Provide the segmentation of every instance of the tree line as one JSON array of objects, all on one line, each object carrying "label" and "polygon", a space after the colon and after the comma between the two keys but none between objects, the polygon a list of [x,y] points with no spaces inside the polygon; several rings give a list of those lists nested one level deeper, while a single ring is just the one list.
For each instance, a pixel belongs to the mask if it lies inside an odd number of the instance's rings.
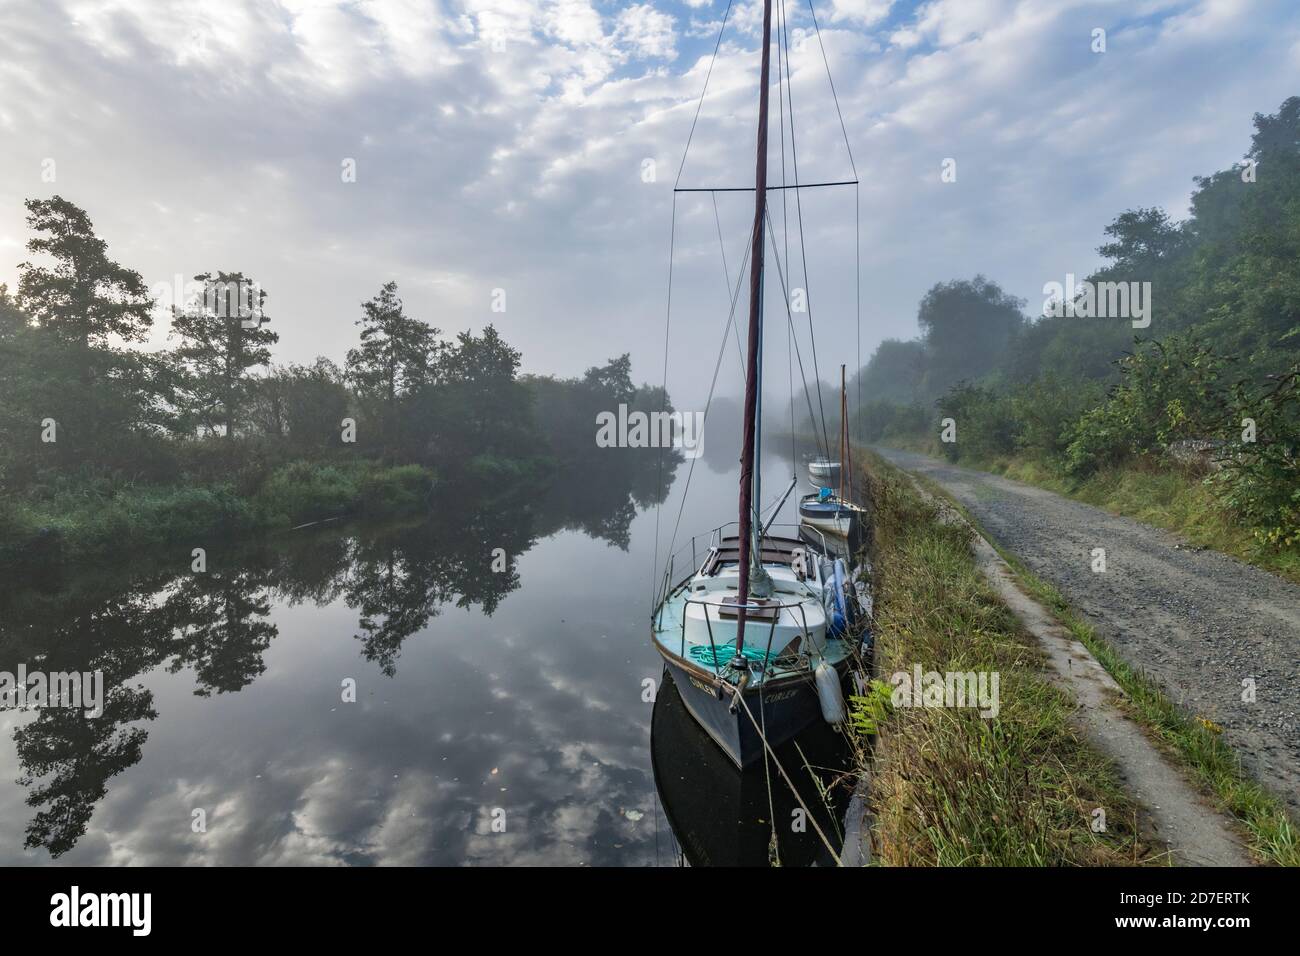
[{"label": "tree line", "polygon": [[[357,312],[358,339],[340,363],[322,356],[307,364],[274,364],[276,334],[266,289],[241,271],[212,271],[196,276],[191,300],[171,306],[165,349],[139,347],[150,337],[159,308],[140,274],[114,260],[84,210],[60,196],[26,201],[32,260],[20,264],[17,290],[0,287],[0,526],[20,538],[58,520],[67,500],[89,496],[105,501],[164,487],[215,490],[243,499],[262,493],[277,498],[277,522],[313,516],[365,491],[354,480],[340,499],[341,477],[321,465],[343,469],[352,462],[398,469],[403,494],[421,482],[466,482],[486,487],[544,483],[577,469],[637,469],[644,463],[645,449],[597,456],[593,432],[597,413],[624,404],[645,410],[672,409],[663,389],[633,384],[627,354],[570,379],[520,374],[521,355],[491,326],[450,336],[407,312],[396,282],[388,281]],[[192,496],[167,503],[171,512],[205,504]],[[230,524],[233,505],[225,499],[216,506]],[[291,488],[316,501],[286,502]]]},{"label": "tree line", "polygon": [[951,419],[955,440],[935,442],[947,456],[985,462],[1012,455],[1037,460],[1068,480],[1083,480],[1101,468],[1143,461],[1171,467],[1179,445],[1196,444],[1223,469],[1212,481],[1221,502],[1271,544],[1290,548],[1300,542],[1300,219],[1300,97],[1291,97],[1273,114],[1255,114],[1253,140],[1243,163],[1196,179],[1188,218],[1177,222],[1159,207],[1127,210],[1105,227],[1106,240],[1098,249],[1106,264],[1085,279],[1089,285],[1148,283],[1149,326],[1128,316],[1098,317],[1095,310],[1044,307],[1036,318],[1026,315],[1024,303],[984,276],[938,283],[920,301],[917,318],[921,333],[915,340],[884,340],[849,387],[851,402],[860,387],[864,405],[853,424],[858,439],[870,442],[940,437],[940,421]]}]

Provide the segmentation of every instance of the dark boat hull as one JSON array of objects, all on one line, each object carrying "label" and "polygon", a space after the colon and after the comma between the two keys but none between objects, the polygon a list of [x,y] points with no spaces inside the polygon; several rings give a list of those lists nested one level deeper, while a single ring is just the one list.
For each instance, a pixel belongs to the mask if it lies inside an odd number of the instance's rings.
[{"label": "dark boat hull", "polygon": [[[774,748],[789,740],[813,723],[823,719],[816,687],[811,677],[793,679],[765,688],[761,700],[757,689],[747,689],[744,698],[753,719],[739,706],[734,714],[730,710],[732,695],[729,690],[716,691],[707,678],[689,669],[671,658],[666,658],[666,664],[679,691],[683,704],[701,727],[733,762],[742,769],[762,760],[764,746],[755,721],[765,728],[768,744]],[[842,667],[836,670],[842,676]]]},{"label": "dark boat hull", "polygon": [[[775,830],[780,866],[835,865],[837,861],[822,843],[813,826],[795,827],[789,824],[795,811],[807,808],[824,834],[835,834],[848,801],[845,787],[820,789],[849,767],[850,755],[843,737],[826,725],[815,723],[799,736],[798,749],[789,743],[775,751],[790,774],[799,796],[775,780],[776,770],[765,773],[761,761],[744,771],[734,766],[686,710],[675,682],[668,673],[656,697],[651,717],[651,754],[653,773],[665,815],[687,863],[692,866],[767,866],[771,863],[769,842]],[[805,763],[818,769],[817,775],[805,769]]]}]

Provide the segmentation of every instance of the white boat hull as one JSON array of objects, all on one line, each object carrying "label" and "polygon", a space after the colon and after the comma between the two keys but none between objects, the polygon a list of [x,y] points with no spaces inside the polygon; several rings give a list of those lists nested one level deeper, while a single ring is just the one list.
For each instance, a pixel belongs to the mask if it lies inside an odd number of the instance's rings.
[{"label": "white boat hull", "polygon": [[839,537],[847,537],[854,519],[844,517],[820,518],[801,517],[801,523]]},{"label": "white boat hull", "polygon": [[815,460],[808,463],[808,473],[813,484],[819,487],[837,487],[840,480],[840,463],[822,460]]}]

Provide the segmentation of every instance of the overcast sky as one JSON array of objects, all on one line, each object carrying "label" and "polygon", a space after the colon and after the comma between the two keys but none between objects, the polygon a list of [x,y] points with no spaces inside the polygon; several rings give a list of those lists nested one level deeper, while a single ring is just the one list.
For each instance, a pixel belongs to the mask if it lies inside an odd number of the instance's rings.
[{"label": "overcast sky", "polygon": [[[0,0],[0,281],[13,286],[25,251],[24,199],[58,193],[87,209],[114,257],[157,286],[207,270],[243,270],[265,287],[283,362],[342,356],[355,339],[359,303],[394,278],[411,313],[449,332],[495,323],[532,371],[570,374],[629,350],[638,379],[661,377],[673,187],[726,0],[38,0]],[[863,359],[879,339],[914,335],[916,302],[933,282],[983,272],[1039,310],[1043,283],[1093,269],[1104,225],[1129,206],[1161,205],[1181,218],[1196,176],[1232,165],[1248,147],[1252,112],[1271,111],[1300,88],[1300,15],[1293,0],[935,0],[814,0],[822,43],[812,34],[808,3],[787,3],[800,181],[853,178],[822,55],[824,45],[860,182]],[[713,207],[706,193],[678,195],[669,385],[681,407],[698,400],[716,357],[728,301]],[[739,0],[733,8],[680,185],[752,185],[761,0]],[[810,191],[802,204],[809,291],[823,374],[855,353],[854,190]],[[736,192],[717,197],[730,280],[741,266],[752,199]],[[786,378],[786,335],[779,307],[769,312],[769,377]],[[781,180],[779,130],[774,112],[770,178]],[[726,354],[724,388],[735,386],[739,366],[734,343]],[[793,285],[803,285],[796,231],[790,230]],[[1094,28],[1105,29],[1106,52],[1092,52]],[[956,182],[941,182],[941,165],[956,160]],[[493,289],[505,289],[505,312],[493,313]],[[776,230],[785,244],[779,197],[773,196]],[[355,161],[355,182],[344,182],[344,161]]]}]

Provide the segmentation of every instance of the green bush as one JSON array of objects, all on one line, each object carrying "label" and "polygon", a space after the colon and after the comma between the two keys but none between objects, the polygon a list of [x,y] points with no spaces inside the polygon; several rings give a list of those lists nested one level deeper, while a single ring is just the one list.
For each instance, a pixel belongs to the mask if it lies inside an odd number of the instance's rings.
[{"label": "green bush", "polygon": [[1008,455],[1015,451],[1016,423],[1014,403],[1009,396],[983,386],[961,383],[953,388],[936,403],[943,417],[952,418],[956,424],[956,442],[943,444],[944,453],[952,461],[961,456],[984,459]]},{"label": "green bush", "polygon": [[253,498],[241,497],[233,481],[208,486],[166,487],[113,483],[101,477],[76,481],[70,476],[60,476],[25,498],[0,497],[0,561],[62,557],[75,559],[129,547],[153,546],[268,528],[281,529],[315,520],[354,514],[392,515],[415,512],[426,506],[434,474],[429,469],[414,465],[384,468],[368,462],[324,466],[299,460],[274,471]]},{"label": "green bush", "polygon": [[247,502],[237,497],[229,485],[219,485],[210,488],[150,489],[140,491],[128,490],[119,494],[130,518],[131,528],[142,529],[144,536],[156,541],[193,539],[214,531],[231,532],[244,529],[254,522]]},{"label": "green bush", "polygon": [[1110,392],[1105,402],[1084,413],[1072,432],[1065,454],[1066,470],[1075,477],[1084,477],[1101,467],[1116,464],[1132,456],[1161,452],[1170,442],[1192,438],[1213,438],[1223,435],[1230,418],[1228,392],[1223,382],[1227,362],[1190,334],[1140,343],[1135,351],[1118,362],[1122,380]]},{"label": "green bush", "polygon": [[253,501],[263,524],[272,527],[290,526],[351,513],[359,500],[360,476],[331,465],[317,465],[302,460],[277,469],[266,479]]},{"label": "green bush", "polygon": [[522,485],[540,482],[551,472],[551,463],[545,458],[511,459],[489,454],[481,454],[470,459],[465,470],[466,477],[481,486],[483,491],[490,492],[495,489],[513,489]]},{"label": "green bush", "polygon": [[927,432],[933,422],[933,415],[920,405],[902,405],[886,400],[865,403],[855,421],[855,438],[860,441],[872,443],[891,438],[920,435]]},{"label": "green bush", "polygon": [[[1258,539],[1283,549],[1300,544],[1300,362],[1288,372],[1272,378],[1262,388],[1240,383],[1234,388],[1234,403],[1241,413],[1223,458],[1223,469],[1213,480],[1224,502],[1237,511],[1244,521],[1254,527]],[[1253,440],[1249,440],[1244,423],[1247,418],[1254,422]]]},{"label": "green bush", "polygon": [[358,495],[360,510],[373,515],[390,515],[411,512],[427,505],[434,482],[434,474],[430,469],[417,465],[405,465],[373,471],[365,475],[360,484]]},{"label": "green bush", "polygon": [[1068,387],[1055,376],[1049,375],[1015,387],[1011,399],[1012,413],[1015,420],[1015,444],[1018,451],[1052,461],[1059,460],[1069,445],[1075,424],[1088,409],[1097,406],[1105,393],[1100,383],[1085,380]]}]

